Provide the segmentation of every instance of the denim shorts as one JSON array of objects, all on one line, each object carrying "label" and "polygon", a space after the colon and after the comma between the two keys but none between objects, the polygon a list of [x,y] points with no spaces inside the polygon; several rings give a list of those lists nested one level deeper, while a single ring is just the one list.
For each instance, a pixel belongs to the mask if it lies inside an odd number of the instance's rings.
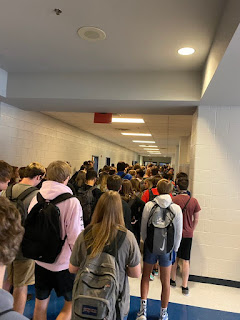
[{"label": "denim shorts", "polygon": [[143,261],[149,264],[154,264],[158,261],[159,262],[159,266],[164,267],[169,267],[171,264],[172,266],[172,257],[170,253],[165,254],[161,255],[157,255],[150,252],[145,243],[144,246]]}]

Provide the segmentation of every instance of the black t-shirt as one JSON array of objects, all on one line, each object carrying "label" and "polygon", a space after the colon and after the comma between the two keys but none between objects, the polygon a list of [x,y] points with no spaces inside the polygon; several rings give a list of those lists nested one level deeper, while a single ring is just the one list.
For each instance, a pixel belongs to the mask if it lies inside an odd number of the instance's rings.
[{"label": "black t-shirt", "polygon": [[132,229],[131,220],[131,210],[129,206],[126,201],[122,199],[123,213],[124,217],[125,225],[128,230],[133,231]]}]

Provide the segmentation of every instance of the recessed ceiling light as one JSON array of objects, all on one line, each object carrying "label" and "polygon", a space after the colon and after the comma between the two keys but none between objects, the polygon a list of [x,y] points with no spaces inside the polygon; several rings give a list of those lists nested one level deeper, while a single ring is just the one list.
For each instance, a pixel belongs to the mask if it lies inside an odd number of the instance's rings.
[{"label": "recessed ceiling light", "polygon": [[195,51],[195,49],[188,47],[184,47],[186,48],[182,48],[178,50],[178,53],[181,55],[190,55],[194,53]]},{"label": "recessed ceiling light", "polygon": [[126,133],[125,132],[121,133],[122,135],[133,136],[153,136],[151,134],[139,133]]},{"label": "recessed ceiling light", "polygon": [[106,35],[104,31],[96,27],[90,26],[86,26],[79,28],[77,32],[79,36],[80,37],[85,40],[90,41],[95,41],[104,40],[106,37]]},{"label": "recessed ceiling light", "polygon": [[119,122],[120,123],[145,123],[143,119],[129,118],[112,118],[112,124],[113,122],[115,123]]},{"label": "recessed ceiling light", "polygon": [[139,147],[145,147],[158,148],[158,146],[156,146],[154,145],[155,146],[150,145],[152,146],[144,145],[139,145]]},{"label": "recessed ceiling light", "polygon": [[146,141],[136,140],[132,140],[132,142],[139,143],[145,143],[143,142],[148,143],[155,143],[155,141]]}]

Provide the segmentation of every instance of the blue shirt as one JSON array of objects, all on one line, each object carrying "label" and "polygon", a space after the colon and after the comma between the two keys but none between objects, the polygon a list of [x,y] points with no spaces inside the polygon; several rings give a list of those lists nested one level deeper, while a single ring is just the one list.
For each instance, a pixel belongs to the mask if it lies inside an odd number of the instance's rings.
[{"label": "blue shirt", "polygon": [[[131,180],[132,178],[133,177],[129,174],[128,173],[126,174],[122,171],[118,171],[120,172],[117,172],[117,175],[121,177],[123,179]],[[125,176],[123,175],[125,174]]]}]

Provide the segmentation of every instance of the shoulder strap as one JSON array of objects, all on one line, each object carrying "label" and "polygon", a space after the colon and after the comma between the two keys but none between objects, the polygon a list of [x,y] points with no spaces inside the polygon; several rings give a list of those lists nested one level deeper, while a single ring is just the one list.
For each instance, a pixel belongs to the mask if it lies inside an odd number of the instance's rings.
[{"label": "shoulder strap", "polygon": [[13,184],[9,186],[8,185],[6,192],[6,197],[10,200],[12,200],[12,192]]},{"label": "shoulder strap", "polygon": [[[75,197],[75,196],[71,195],[73,194],[68,193],[64,193],[51,200],[49,200],[49,202],[55,205],[68,199]],[[43,198],[43,197],[40,192],[37,195],[37,201],[40,203],[46,202],[47,199]]]},{"label": "shoulder strap", "polygon": [[15,311],[13,309],[9,309],[7,310],[6,310],[2,312],[0,312],[0,316],[1,316],[10,312]]},{"label": "shoulder strap", "polygon": [[150,190],[149,188],[149,199],[150,201],[154,199],[154,195],[151,188]]},{"label": "shoulder strap", "polygon": [[34,191],[39,190],[39,189],[35,187],[32,187],[28,188],[20,194],[17,198],[17,199],[22,201]]},{"label": "shoulder strap", "polygon": [[191,196],[189,196],[189,198],[184,207],[182,210],[182,213],[186,208],[191,199]]}]

